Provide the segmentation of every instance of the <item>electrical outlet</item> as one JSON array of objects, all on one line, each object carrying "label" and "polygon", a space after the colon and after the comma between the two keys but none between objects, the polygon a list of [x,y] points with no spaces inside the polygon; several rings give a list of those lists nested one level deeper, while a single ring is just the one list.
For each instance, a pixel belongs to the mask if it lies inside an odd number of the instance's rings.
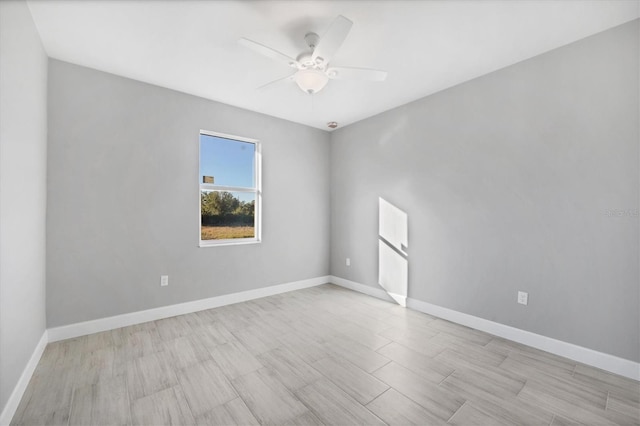
[{"label": "electrical outlet", "polygon": [[346,266],[350,267],[349,266],[351,265],[351,261],[350,258],[346,258]]},{"label": "electrical outlet", "polygon": [[519,304],[528,305],[528,293],[520,291],[518,291],[518,294],[517,301]]},{"label": "electrical outlet", "polygon": [[161,276],[160,285],[163,286],[168,286],[169,282],[169,278],[168,275],[163,275]]}]

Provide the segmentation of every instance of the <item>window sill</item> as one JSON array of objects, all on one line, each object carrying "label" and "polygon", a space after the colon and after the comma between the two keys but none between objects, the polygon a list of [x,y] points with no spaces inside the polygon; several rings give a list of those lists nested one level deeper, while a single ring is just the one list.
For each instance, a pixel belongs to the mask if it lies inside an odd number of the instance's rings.
[{"label": "window sill", "polygon": [[261,240],[254,238],[249,239],[227,240],[221,240],[217,241],[213,240],[201,240],[199,244],[199,248],[211,247],[230,246],[237,245],[260,244]]}]

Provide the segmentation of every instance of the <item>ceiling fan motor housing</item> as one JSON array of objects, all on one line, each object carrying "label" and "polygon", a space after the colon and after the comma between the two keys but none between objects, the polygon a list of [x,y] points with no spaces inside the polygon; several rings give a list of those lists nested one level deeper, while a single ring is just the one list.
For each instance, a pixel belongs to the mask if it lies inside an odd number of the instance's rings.
[{"label": "ceiling fan motor housing", "polygon": [[312,54],[306,52],[301,54],[296,58],[298,63],[299,64],[300,64],[299,68],[303,69],[307,69],[316,68],[316,65],[312,58]]}]

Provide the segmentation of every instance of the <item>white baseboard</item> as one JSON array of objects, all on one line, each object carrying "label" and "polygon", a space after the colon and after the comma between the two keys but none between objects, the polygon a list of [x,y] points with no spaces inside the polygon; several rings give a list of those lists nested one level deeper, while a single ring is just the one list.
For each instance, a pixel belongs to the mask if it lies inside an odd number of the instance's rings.
[{"label": "white baseboard", "polygon": [[0,425],[2,426],[9,425],[18,407],[31,378],[39,362],[48,342],[48,332],[45,330],[33,352],[18,381],[0,415]]},{"label": "white baseboard", "polygon": [[[570,359],[623,376],[640,381],[640,363],[632,361],[534,333],[509,326],[460,312],[407,297],[407,307],[412,309],[513,341]],[[338,277],[330,276],[331,282],[337,285],[385,300],[392,301],[391,297],[381,288],[376,288]]]},{"label": "white baseboard", "polygon": [[[0,426],[9,425],[17,409],[23,395],[48,342],[56,341],[140,323],[199,311],[320,285],[330,282],[349,289],[388,301],[395,301],[384,290],[334,276],[325,276],[199,300],[111,317],[53,328],[45,331],[35,348],[0,416]],[[407,297],[407,307],[463,325],[520,343],[636,380],[640,380],[640,363],[635,362],[505,325]]]},{"label": "white baseboard", "polygon": [[195,312],[287,292],[322,285],[331,281],[331,276],[323,276],[310,279],[299,281],[219,296],[146,310],[57,327],[48,330],[49,341],[52,342],[123,327]]},{"label": "white baseboard", "polygon": [[349,289],[372,296],[386,301],[395,302],[382,288],[373,287],[335,276],[330,276],[329,278],[331,283],[338,285],[345,288]]},{"label": "white baseboard", "polygon": [[417,300],[409,298],[406,305],[412,309],[435,316],[494,335],[529,346],[567,358],[623,376],[636,380],[640,380],[640,363],[635,362],[573,344],[488,320]]}]

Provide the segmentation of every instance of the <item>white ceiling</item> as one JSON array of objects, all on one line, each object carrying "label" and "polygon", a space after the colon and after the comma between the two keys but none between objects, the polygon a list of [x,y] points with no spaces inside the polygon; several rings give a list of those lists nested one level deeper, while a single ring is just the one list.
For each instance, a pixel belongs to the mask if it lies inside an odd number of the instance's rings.
[{"label": "white ceiling", "polygon": [[[640,17],[640,0],[569,0],[381,1],[135,1],[81,1],[29,0],[29,5],[47,54],[51,57],[165,87],[326,130],[328,121],[337,121],[341,127],[634,19]],[[383,83],[332,80],[324,90],[313,96],[303,93],[292,81],[257,90],[261,85],[292,73],[292,68],[259,55],[237,43],[240,36],[253,39],[294,57],[306,48],[303,37],[310,30],[322,35],[333,19],[340,13],[354,22],[351,32],[333,60],[331,65],[384,69],[390,74]]]}]

